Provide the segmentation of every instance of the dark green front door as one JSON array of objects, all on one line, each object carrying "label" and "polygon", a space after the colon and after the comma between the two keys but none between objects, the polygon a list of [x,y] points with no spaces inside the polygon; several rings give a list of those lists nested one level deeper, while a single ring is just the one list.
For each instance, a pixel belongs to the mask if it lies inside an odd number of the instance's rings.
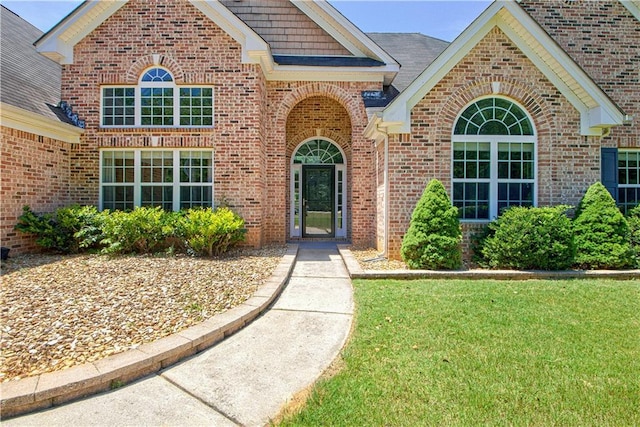
[{"label": "dark green front door", "polygon": [[303,237],[335,237],[335,165],[302,165],[302,195],[303,199],[302,234]]}]

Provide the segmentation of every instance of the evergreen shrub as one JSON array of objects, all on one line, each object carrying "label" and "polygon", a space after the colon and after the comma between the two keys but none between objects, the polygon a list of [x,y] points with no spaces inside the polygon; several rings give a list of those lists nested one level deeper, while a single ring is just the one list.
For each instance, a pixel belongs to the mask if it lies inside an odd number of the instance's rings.
[{"label": "evergreen shrub", "polygon": [[458,217],[458,210],[451,203],[445,188],[439,181],[434,179],[429,182],[413,212],[408,230],[403,239],[401,249],[401,254],[408,267],[414,269],[455,269],[461,267],[461,229]]},{"label": "evergreen shrub", "polygon": [[488,232],[481,246],[481,253],[485,265],[491,268],[554,270],[562,270],[571,267],[574,261],[575,249],[571,221],[566,214],[569,206],[541,207],[523,207],[515,206],[506,210],[494,221],[488,225]]},{"label": "evergreen shrub", "polygon": [[629,225],[608,191],[601,183],[597,182],[589,187],[584,196],[577,207],[573,224],[576,246],[576,265],[581,268],[588,269],[619,269],[633,266],[635,262],[631,245],[629,241]]},{"label": "evergreen shrub", "polygon": [[635,263],[634,267],[640,268],[640,205],[628,211],[627,220],[629,227],[629,238],[635,259]]},{"label": "evergreen shrub", "polygon": [[131,211],[113,211],[105,215],[103,226],[104,238],[102,242],[106,247],[102,250],[106,253],[152,253],[161,249],[166,239],[174,234],[174,225],[171,220],[174,214],[166,212],[161,208],[139,207]]}]

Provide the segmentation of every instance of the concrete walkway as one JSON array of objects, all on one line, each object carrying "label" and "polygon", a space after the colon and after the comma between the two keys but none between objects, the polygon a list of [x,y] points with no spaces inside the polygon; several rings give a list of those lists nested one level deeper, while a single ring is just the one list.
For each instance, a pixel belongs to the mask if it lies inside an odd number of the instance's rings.
[{"label": "concrete walkway", "polygon": [[352,288],[348,273],[334,243],[301,243],[292,275],[284,291],[272,308],[252,323],[215,346],[175,366],[121,388],[62,406],[3,421],[2,426],[101,426],[124,425],[149,426],[191,425],[224,426],[259,426],[267,424],[294,395],[314,383],[337,356],[347,340],[351,327],[353,311]]}]

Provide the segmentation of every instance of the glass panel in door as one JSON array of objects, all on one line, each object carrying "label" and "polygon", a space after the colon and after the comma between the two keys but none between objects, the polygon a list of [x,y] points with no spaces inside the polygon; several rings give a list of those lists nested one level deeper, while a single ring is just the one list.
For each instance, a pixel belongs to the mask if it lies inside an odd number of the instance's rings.
[{"label": "glass panel in door", "polygon": [[302,165],[303,212],[302,219],[303,237],[335,237],[335,211],[334,207],[335,203],[335,165]]}]

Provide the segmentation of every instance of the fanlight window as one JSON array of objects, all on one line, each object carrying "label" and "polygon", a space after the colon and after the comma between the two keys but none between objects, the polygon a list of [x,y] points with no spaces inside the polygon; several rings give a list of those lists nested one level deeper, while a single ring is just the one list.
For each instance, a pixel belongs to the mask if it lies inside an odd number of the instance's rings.
[{"label": "fanlight window", "polygon": [[533,135],[533,127],[528,117],[520,107],[510,101],[500,98],[490,98],[488,99],[483,99],[472,104],[462,113],[456,124],[454,134],[457,135]]},{"label": "fanlight window", "polygon": [[168,71],[161,68],[153,68],[144,73],[141,79],[142,82],[172,82],[173,80],[172,76]]},{"label": "fanlight window", "polygon": [[333,144],[326,140],[317,139],[309,141],[300,147],[297,151],[294,157],[294,164],[340,164],[344,163],[343,157],[339,149]]},{"label": "fanlight window", "polygon": [[457,120],[452,137],[452,202],[458,208],[460,218],[467,220],[486,220],[497,217],[501,211],[511,206],[535,206],[536,182],[536,140],[532,123],[522,108],[507,99],[499,98],[487,98],[476,101],[465,109]]}]

